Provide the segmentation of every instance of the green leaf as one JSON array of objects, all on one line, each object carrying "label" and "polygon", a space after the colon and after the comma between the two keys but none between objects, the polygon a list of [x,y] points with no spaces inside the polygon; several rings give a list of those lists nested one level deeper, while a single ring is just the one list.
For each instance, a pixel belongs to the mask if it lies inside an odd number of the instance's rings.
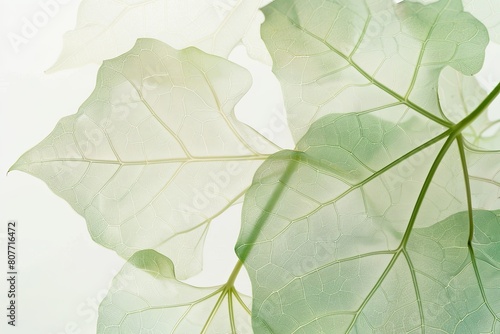
[{"label": "green leaf", "polygon": [[76,27],[65,34],[63,50],[57,61],[47,72],[51,72],[83,65],[114,57],[129,50],[138,38],[146,37],[158,39],[178,49],[193,46],[212,54],[227,57],[233,48],[243,39],[250,55],[269,63],[269,57],[258,31],[252,27],[259,24],[261,14],[258,8],[269,1],[263,0],[210,0],[206,1],[192,0],[128,0],[124,1],[102,0],[83,0],[80,5]]},{"label": "green leaf", "polygon": [[443,113],[438,104],[437,88],[440,71],[448,65],[468,76],[478,72],[482,66],[485,48],[488,43],[488,33],[484,25],[470,14],[463,11],[462,0],[442,0],[426,6],[408,0],[397,4],[390,0],[352,1],[348,0],[313,0],[309,1],[293,0],[276,0],[263,9],[266,19],[262,27],[262,36],[273,59],[273,70],[281,82],[285,97],[289,122],[294,137],[297,141],[305,134],[312,122],[327,114],[365,111],[397,106],[400,113],[410,108],[444,125]]},{"label": "green leaf", "polygon": [[157,40],[141,38],[130,52],[114,59],[105,61],[98,74],[96,89],[76,114],[62,119],[48,137],[21,157],[12,168],[32,174],[46,182],[55,193],[63,198],[80,214],[85,217],[90,234],[95,241],[127,258],[140,249],[154,249],[172,259],[177,269],[177,275],[182,279],[192,276],[201,269],[203,244],[210,222],[243,195],[255,170],[276,147],[250,128],[238,121],[234,114],[233,107],[251,86],[251,77],[246,70],[228,61],[193,48],[178,51]]},{"label": "green leaf", "polygon": [[282,151],[272,156],[259,168],[245,197],[243,212],[243,226],[236,248],[237,253],[249,272],[253,288],[253,326],[256,333],[328,333],[334,329],[335,333],[465,333],[494,332],[500,329],[499,277],[500,263],[500,246],[497,242],[500,226],[496,212],[479,210],[498,210],[500,203],[497,195],[500,191],[500,155],[496,152],[484,152],[475,149],[464,141],[462,134],[481,115],[500,92],[500,84],[472,111],[455,124],[443,126],[413,110],[398,112],[394,107],[371,112],[328,115],[315,122],[293,151]]},{"label": "green leaf", "polygon": [[172,262],[166,257],[152,250],[146,250],[135,253],[114,279],[110,291],[99,307],[97,334],[135,334],[158,333],[214,333],[222,334],[229,333],[251,333],[251,328],[249,307],[252,299],[235,290],[231,277],[227,284],[216,287],[198,288],[181,282],[176,279]]}]

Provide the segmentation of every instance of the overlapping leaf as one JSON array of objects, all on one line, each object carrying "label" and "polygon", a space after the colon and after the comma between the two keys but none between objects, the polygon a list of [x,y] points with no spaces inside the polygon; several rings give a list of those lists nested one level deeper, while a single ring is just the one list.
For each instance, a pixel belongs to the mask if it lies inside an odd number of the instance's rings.
[{"label": "overlapping leaf", "polygon": [[[111,291],[100,307],[98,333],[249,333],[249,298],[238,293],[232,285],[242,263],[238,264],[225,286],[198,288],[179,282],[200,270],[203,241],[211,220],[245,194],[242,229],[236,250],[249,272],[253,287],[253,330],[257,333],[469,333],[500,331],[500,153],[482,149],[497,148],[498,139],[489,132],[495,125],[486,115],[486,108],[500,92],[499,85],[488,96],[469,75],[478,72],[482,65],[489,32],[496,39],[497,18],[480,9],[477,1],[455,0],[440,0],[424,6],[420,1],[278,0],[264,8],[263,34],[285,93],[292,131],[298,143],[295,151],[284,151],[274,154],[259,168],[247,193],[250,177],[264,159],[277,148],[237,121],[232,109],[251,84],[248,73],[236,65],[193,48],[177,51],[156,40],[143,39],[127,54],[105,62],[99,73],[96,89],[77,114],[63,119],[49,137],[22,157],[13,167],[38,176],[86,218],[93,239],[130,259],[114,281]],[[121,53],[140,34],[160,38],[180,48],[191,44],[225,57],[240,39],[247,46],[261,43],[257,35],[259,1],[221,2],[135,1],[117,2],[84,0],[76,30],[67,35],[66,48],[54,69],[69,67]],[[130,35],[129,27],[141,27]]]},{"label": "overlapping leaf", "polygon": [[89,230],[94,240],[128,258],[136,251],[150,248],[168,256],[175,263],[178,277],[182,279],[200,271],[204,238],[211,220],[240,198],[250,183],[254,171],[275,147],[254,131],[237,120],[232,108],[250,87],[251,79],[246,70],[228,61],[193,48],[178,51],[156,40],[141,38],[130,52],[104,63],[98,74],[96,89],[76,114],[62,119],[51,134],[38,145],[22,156],[12,168],[30,173],[44,180],[54,192],[63,198],[80,214],[86,218]]},{"label": "overlapping leaf", "polygon": [[493,140],[484,138],[485,129],[492,127],[485,110],[500,92],[499,85],[487,96],[474,79],[462,76],[479,71],[488,39],[485,27],[469,14],[463,12],[461,2],[443,0],[426,5],[408,1],[395,5],[388,1],[311,1],[277,1],[266,7],[263,34],[275,62],[275,71],[282,81],[296,138],[305,133],[294,151],[282,151],[269,158],[259,169],[245,198],[242,229],[236,250],[249,272],[253,288],[253,325],[256,333],[462,333],[495,332],[500,330],[500,310],[499,297],[500,247],[496,236],[499,230],[500,154],[481,150],[476,147],[492,147]]},{"label": "overlapping leaf", "polygon": [[176,279],[172,262],[164,256],[152,250],[145,250],[134,254],[114,280],[111,288],[107,296],[100,305],[97,333],[102,334],[124,334],[169,333],[173,334],[198,333],[216,334],[239,333],[243,334],[252,332],[250,320],[250,310],[251,298],[241,294],[236,291],[231,280],[223,286],[207,288],[199,288],[180,282]]},{"label": "overlapping leaf", "polygon": [[255,333],[348,333],[465,333],[494,332],[500,329],[499,279],[500,263],[500,245],[497,237],[500,227],[497,212],[474,209],[498,209],[500,158],[498,153],[477,151],[467,145],[461,134],[500,91],[500,85],[477,109],[455,125],[444,127],[410,110],[402,114],[389,108],[372,113],[329,115],[317,121],[298,144],[296,151],[284,151],[271,156],[259,169],[245,198],[242,230],[236,250],[249,271],[254,293],[253,322]]},{"label": "overlapping leaf", "polygon": [[232,49],[243,39],[250,55],[268,63],[269,58],[258,31],[252,27],[260,23],[260,15],[259,7],[266,4],[268,0],[210,0],[206,1],[192,0],[128,0],[124,1],[106,0],[84,0],[80,5],[77,24],[74,30],[67,32],[64,37],[64,48],[58,60],[49,71],[54,71],[78,66],[114,57],[129,50],[138,38],[156,38],[178,49],[193,46],[212,54],[227,57]]},{"label": "overlapping leaf", "polygon": [[273,70],[281,81],[285,97],[289,122],[294,137],[297,141],[304,135],[312,122],[327,114],[338,112],[355,112],[378,109],[398,105],[400,112],[409,107],[440,122],[442,114],[438,103],[437,88],[440,71],[447,65],[468,75],[478,72],[482,66],[485,48],[488,42],[488,33],[484,25],[469,13],[464,12],[461,0],[442,0],[426,6],[416,2],[404,1],[397,4],[390,0],[353,1],[345,0],[276,0],[263,9],[266,19],[262,27],[262,36],[273,59]]}]

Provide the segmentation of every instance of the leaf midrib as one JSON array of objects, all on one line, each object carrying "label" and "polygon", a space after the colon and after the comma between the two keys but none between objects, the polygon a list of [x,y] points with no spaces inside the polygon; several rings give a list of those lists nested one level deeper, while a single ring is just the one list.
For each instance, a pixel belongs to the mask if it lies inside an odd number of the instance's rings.
[{"label": "leaf midrib", "polygon": [[241,161],[264,160],[268,158],[272,154],[260,154],[258,155],[213,156],[201,157],[203,156],[184,157],[168,159],[138,160],[125,161],[117,160],[108,160],[84,158],[63,158],[42,160],[35,162],[24,163],[24,165],[63,162],[78,162],[94,164],[101,164],[125,166],[146,165],[177,163],[185,164],[192,163],[235,161]]}]

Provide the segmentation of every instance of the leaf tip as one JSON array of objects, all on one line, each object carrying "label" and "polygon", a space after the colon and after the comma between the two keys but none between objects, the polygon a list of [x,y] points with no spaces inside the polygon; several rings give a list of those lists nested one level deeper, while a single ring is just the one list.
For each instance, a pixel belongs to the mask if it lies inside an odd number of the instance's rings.
[{"label": "leaf tip", "polygon": [[10,172],[15,171],[24,171],[22,167],[23,164],[22,161],[25,155],[24,153],[22,156],[18,158],[18,159],[15,163],[10,166],[6,173],[6,177]]}]

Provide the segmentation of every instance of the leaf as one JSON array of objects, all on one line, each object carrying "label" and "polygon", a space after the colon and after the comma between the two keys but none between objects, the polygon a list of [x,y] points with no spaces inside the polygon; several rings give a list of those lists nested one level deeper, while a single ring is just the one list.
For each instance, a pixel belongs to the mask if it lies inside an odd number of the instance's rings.
[{"label": "leaf", "polygon": [[246,70],[228,61],[193,48],[178,51],[157,40],[140,39],[131,51],[117,58],[105,61],[98,74],[96,89],[76,114],[62,119],[48,137],[21,157],[12,168],[30,173],[46,182],[53,191],[64,199],[80,214],[85,217],[90,234],[95,241],[127,258],[139,250],[151,248],[171,258],[177,269],[177,276],[183,280],[201,270],[203,242],[211,221],[240,198],[251,182],[251,177],[258,166],[270,153],[276,150],[275,146],[235,118],[233,107],[250,87],[251,78]]},{"label": "leaf", "polygon": [[406,1],[396,4],[389,0],[354,1],[344,0],[313,0],[309,1],[291,0],[277,0],[262,9],[266,18],[262,28],[262,36],[273,59],[273,70],[281,82],[284,93],[290,127],[296,142],[304,135],[312,122],[327,114],[365,111],[397,106],[401,112],[409,107],[441,124],[444,116],[438,105],[437,87],[440,71],[447,65],[465,74],[470,75],[478,72],[482,66],[485,48],[488,43],[488,33],[484,25],[470,14],[463,11],[461,0],[442,0],[426,6],[418,3]]},{"label": "leaf", "polygon": [[328,115],[315,122],[293,151],[282,151],[272,156],[258,169],[252,186],[246,194],[243,210],[243,226],[236,248],[240,260],[244,262],[252,280],[253,292],[253,325],[255,333],[329,333],[334,329],[335,333],[464,333],[493,332],[500,329],[499,276],[500,265],[498,236],[500,225],[496,212],[476,210],[500,206],[499,198],[491,199],[493,188],[499,194],[500,156],[496,153],[476,151],[465,143],[461,134],[485,109],[500,92],[500,84],[476,109],[457,124],[442,126],[412,110],[400,113],[390,108],[372,112]]},{"label": "leaf", "polygon": [[[206,52],[226,58],[232,50],[249,31],[250,27],[258,22],[259,7],[264,0],[130,0],[123,1],[105,0],[83,0],[79,9],[76,27],[65,34],[63,50],[57,61],[47,72],[52,72],[104,60],[125,52],[133,46],[137,38],[145,37],[158,39],[178,49],[194,46]],[[260,36],[258,30],[252,29],[249,37],[254,43],[246,43],[250,55],[254,55],[265,61],[269,57],[259,45]]]},{"label": "leaf", "polygon": [[465,10],[469,12],[480,20],[485,24],[489,31],[489,35],[491,40],[497,43],[500,43],[500,2],[493,0],[480,1],[478,0],[463,0]]},{"label": "leaf", "polygon": [[[370,1],[363,12],[366,2],[328,1],[277,1],[264,9],[263,36],[274,60],[275,72],[282,82],[296,139],[305,133],[294,150],[275,153],[259,168],[245,197],[242,230],[235,250],[249,272],[253,289],[253,327],[255,333],[490,333],[500,331],[500,255],[498,210],[500,206],[500,155],[476,148],[490,145],[483,131],[492,125],[486,114],[487,108],[500,93],[500,84],[487,96],[474,79],[462,76],[479,71],[486,43],[477,38],[486,32],[481,23],[462,11],[460,1],[442,1],[425,6],[409,1],[393,6],[381,6],[390,2]],[[380,32],[369,35],[370,24],[378,18]],[[472,50],[474,44],[480,45],[480,52]]]},{"label": "leaf", "polygon": [[152,250],[145,250],[135,253],[114,279],[110,291],[99,307],[97,334],[133,334],[156,333],[251,333],[250,315],[249,310],[251,298],[241,294],[234,289],[231,279],[225,285],[207,288],[198,288],[181,282],[176,279],[172,262],[166,257]]}]

